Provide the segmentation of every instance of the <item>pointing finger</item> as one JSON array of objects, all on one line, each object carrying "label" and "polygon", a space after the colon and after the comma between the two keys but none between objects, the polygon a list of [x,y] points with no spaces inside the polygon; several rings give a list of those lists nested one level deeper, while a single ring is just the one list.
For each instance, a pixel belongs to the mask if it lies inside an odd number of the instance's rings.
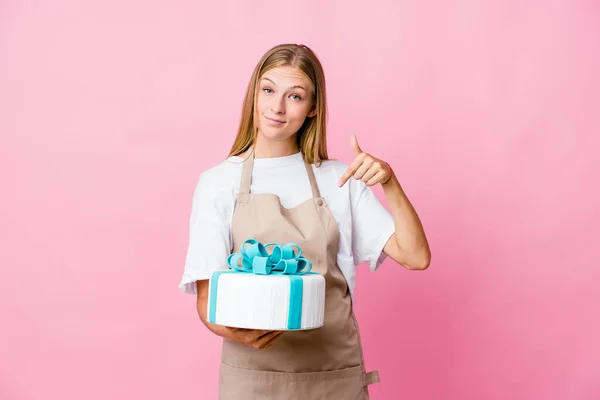
[{"label": "pointing finger", "polygon": [[353,176],[362,164],[364,159],[364,157],[359,155],[349,166],[344,173],[338,182],[338,187],[342,187],[351,176]]}]

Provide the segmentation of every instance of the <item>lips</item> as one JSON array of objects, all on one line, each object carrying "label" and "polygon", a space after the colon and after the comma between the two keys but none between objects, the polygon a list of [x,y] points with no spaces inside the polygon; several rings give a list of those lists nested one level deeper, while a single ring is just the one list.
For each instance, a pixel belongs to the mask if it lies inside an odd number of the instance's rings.
[{"label": "lips", "polygon": [[265,117],[268,121],[274,124],[282,124],[286,121],[283,121],[267,117]]}]

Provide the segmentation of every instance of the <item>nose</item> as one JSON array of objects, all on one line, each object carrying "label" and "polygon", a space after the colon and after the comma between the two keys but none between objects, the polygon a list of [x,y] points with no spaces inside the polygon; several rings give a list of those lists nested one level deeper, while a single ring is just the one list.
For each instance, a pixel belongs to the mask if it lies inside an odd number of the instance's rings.
[{"label": "nose", "polygon": [[273,102],[271,106],[271,111],[276,114],[285,114],[285,101],[283,97],[284,96],[276,96],[273,98]]}]

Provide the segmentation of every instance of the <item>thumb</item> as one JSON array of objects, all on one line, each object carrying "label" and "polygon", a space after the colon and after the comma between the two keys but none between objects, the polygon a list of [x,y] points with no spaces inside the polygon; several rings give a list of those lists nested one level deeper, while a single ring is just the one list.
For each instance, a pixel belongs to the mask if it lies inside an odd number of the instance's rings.
[{"label": "thumb", "polygon": [[355,155],[358,156],[362,151],[358,143],[358,141],[356,137],[357,136],[353,134],[352,136],[351,134],[351,139],[350,141],[351,147]]}]

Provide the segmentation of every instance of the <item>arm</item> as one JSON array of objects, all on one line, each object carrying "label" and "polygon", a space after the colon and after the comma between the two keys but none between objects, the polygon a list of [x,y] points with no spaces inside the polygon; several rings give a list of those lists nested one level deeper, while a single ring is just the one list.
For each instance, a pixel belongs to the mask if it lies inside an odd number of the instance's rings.
[{"label": "arm", "polygon": [[186,256],[184,272],[180,286],[183,291],[196,294],[196,306],[198,315],[205,326],[212,332],[217,335],[239,343],[262,349],[270,346],[271,342],[282,333],[225,327],[208,322],[207,310],[209,282],[207,278],[214,271],[225,265],[231,249],[230,236],[230,222],[235,202],[233,191],[222,185],[222,172],[213,169],[210,174],[202,173],[195,188],[192,204],[192,211],[190,217],[190,235],[188,249]]},{"label": "arm", "polygon": [[208,279],[197,281],[197,311],[200,318],[203,323],[210,331],[219,336],[225,337],[229,336],[229,332],[227,328],[223,326],[209,323],[207,319],[207,313],[208,293],[209,283]]},{"label": "arm", "polygon": [[384,253],[401,265],[408,269],[415,270],[423,270],[429,267],[431,256],[429,245],[420,220],[414,208],[404,192],[394,173],[388,165],[383,165],[390,170],[388,181],[382,184],[385,196],[389,204],[394,221],[395,228],[395,232],[389,239],[384,248]]},{"label": "arm", "polygon": [[362,151],[359,146],[354,134],[351,140],[351,144],[356,158],[341,177],[338,185],[342,187],[350,177],[364,182],[366,186],[372,186],[376,184],[381,184],[390,207],[394,223],[395,231],[388,240],[383,250],[385,254],[404,267],[413,270],[423,270],[429,267],[431,255],[427,239],[417,213],[408,199],[395,175],[389,165],[384,161]]},{"label": "arm", "polygon": [[207,319],[207,308],[209,281],[207,279],[197,281],[197,311],[201,320],[208,329],[215,334],[238,343],[251,346],[258,349],[265,349],[271,346],[272,342],[284,332],[282,331],[268,331],[245,329],[227,327],[210,323]]}]

